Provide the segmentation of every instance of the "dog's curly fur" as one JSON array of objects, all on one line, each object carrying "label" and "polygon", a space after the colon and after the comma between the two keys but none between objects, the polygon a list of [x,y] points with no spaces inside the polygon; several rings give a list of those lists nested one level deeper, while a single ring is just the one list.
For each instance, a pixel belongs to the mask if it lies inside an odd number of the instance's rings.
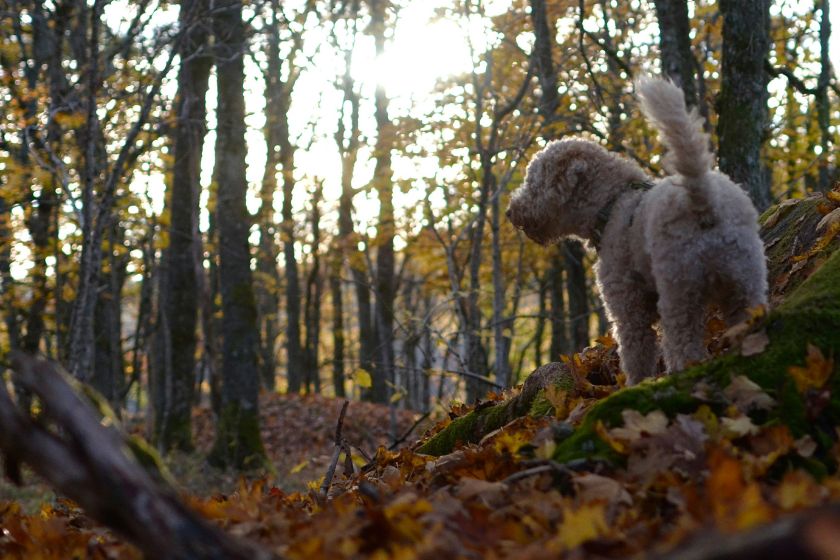
[{"label": "dog's curly fur", "polygon": [[767,276],[764,249],[758,234],[757,213],[746,193],[727,176],[712,169],[713,158],[700,116],[686,109],[682,91],[668,81],[647,78],[637,83],[643,113],[662,135],[669,152],[663,163],[668,175],[646,190],[634,186],[649,179],[638,165],[583,139],[567,139],[550,143],[529,164],[524,185],[514,193],[507,214],[512,223],[533,240],[545,245],[573,235],[598,245],[597,280],[618,342],[622,367],[632,385],[655,374],[658,357],[654,324],[659,320],[663,336],[662,348],[669,373],[708,357],[704,341],[706,314],[710,304],[717,304],[730,324],[745,318],[747,309],[767,303]]}]

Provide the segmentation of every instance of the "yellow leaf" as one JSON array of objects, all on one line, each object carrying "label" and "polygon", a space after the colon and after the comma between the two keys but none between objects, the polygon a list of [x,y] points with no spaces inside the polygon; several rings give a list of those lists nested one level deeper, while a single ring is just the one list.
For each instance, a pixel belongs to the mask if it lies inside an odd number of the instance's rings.
[{"label": "yellow leaf", "polygon": [[308,464],[309,460],[307,459],[296,465],[290,470],[290,474],[296,474],[303,470]]},{"label": "yellow leaf", "polygon": [[405,395],[401,392],[396,392],[391,395],[389,402],[392,404],[399,402],[404,396]]},{"label": "yellow leaf", "polygon": [[805,362],[805,366],[790,366],[787,371],[792,377],[799,391],[804,392],[810,389],[819,389],[823,387],[834,370],[834,361],[830,358],[826,359],[819,348],[809,343]]},{"label": "yellow leaf", "polygon": [[621,454],[628,454],[628,449],[624,443],[612,437],[601,420],[598,420],[595,427],[597,435],[615,451]]},{"label": "yellow leaf", "polygon": [[565,514],[557,536],[555,542],[560,545],[561,550],[571,550],[586,542],[597,538],[608,533],[609,529],[606,520],[605,510],[606,506],[604,503],[590,503],[582,506],[576,510]]},{"label": "yellow leaf", "polygon": [[369,372],[362,368],[358,368],[353,374],[353,378],[358,386],[362,388],[372,388],[372,378]]}]

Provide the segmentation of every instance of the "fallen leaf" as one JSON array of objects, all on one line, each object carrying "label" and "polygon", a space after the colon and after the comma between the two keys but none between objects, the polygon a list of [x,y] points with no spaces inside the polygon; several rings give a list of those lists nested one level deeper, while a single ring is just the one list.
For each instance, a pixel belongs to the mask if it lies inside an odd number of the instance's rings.
[{"label": "fallen leaf", "polygon": [[610,435],[614,438],[626,441],[633,441],[641,437],[655,435],[663,433],[666,429],[669,421],[667,416],[660,410],[655,410],[646,415],[632,409],[627,409],[622,412],[622,417],[624,421],[624,426],[610,430]]},{"label": "fallen leaf", "polygon": [[737,418],[722,418],[721,423],[725,434],[732,438],[742,437],[746,435],[753,435],[758,433],[758,427],[754,425],[750,417],[745,415]]},{"label": "fallen leaf", "polygon": [[776,405],[776,401],[771,397],[757,384],[745,376],[740,375],[733,378],[731,382],[724,390],[724,395],[740,410],[745,413],[754,409],[759,410],[766,410],[771,408]]},{"label": "fallen leaf", "polygon": [[741,345],[741,355],[745,357],[753,356],[761,353],[765,350],[769,343],[769,338],[765,331],[763,330],[756,333],[751,333],[745,337]]},{"label": "fallen leaf", "polygon": [[835,368],[833,359],[824,357],[821,350],[815,346],[809,343],[805,362],[805,366],[789,366],[788,371],[796,385],[798,390],[802,393],[810,389],[819,389],[823,387]]},{"label": "fallen leaf", "polygon": [[592,503],[583,505],[574,511],[566,512],[554,542],[560,545],[558,551],[571,550],[588,541],[592,540],[609,533],[610,529],[606,521],[606,506],[601,503]]},{"label": "fallen leaf", "polygon": [[631,506],[633,502],[630,493],[626,490],[622,484],[614,479],[594,474],[584,474],[574,478],[574,483],[578,489],[578,497],[584,502],[603,501],[611,506],[620,505]]}]

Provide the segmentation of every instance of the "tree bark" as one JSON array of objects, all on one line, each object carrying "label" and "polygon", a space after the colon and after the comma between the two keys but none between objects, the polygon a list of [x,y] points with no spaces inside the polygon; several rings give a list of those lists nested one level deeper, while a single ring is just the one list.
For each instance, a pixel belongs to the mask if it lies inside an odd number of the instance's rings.
[{"label": "tree bark", "polygon": [[323,288],[323,278],[321,273],[320,254],[321,231],[320,226],[320,204],[323,198],[323,185],[317,184],[311,200],[312,204],[311,220],[312,238],[311,252],[312,258],[312,265],[307,277],[305,303],[304,321],[306,328],[304,348],[306,392],[321,393],[321,386],[319,366],[319,358],[321,311],[321,303]]},{"label": "tree bark", "polygon": [[[376,160],[373,183],[379,199],[379,214],[375,244],[376,251],[375,315],[377,339],[377,359],[374,371],[371,397],[374,402],[387,403],[395,383],[394,360],[394,305],[396,293],[394,237],[395,229],[391,156],[394,140],[394,127],[388,115],[389,100],[384,85],[380,80],[375,89],[375,117],[377,129],[377,138],[374,154]],[[386,0],[371,0],[371,26],[377,57],[384,56],[385,50]]]},{"label": "tree bark", "polygon": [[256,308],[250,267],[249,232],[252,221],[245,204],[247,189],[246,168],[244,80],[245,27],[242,17],[242,0],[223,0],[215,3],[213,19],[213,29],[218,51],[217,66],[218,91],[216,157],[218,188],[217,216],[219,240],[219,274],[223,316],[222,320],[223,340],[221,413],[218,420],[216,440],[209,459],[218,466],[250,467],[262,465],[265,459],[259,428],[257,347],[258,343]]},{"label": "tree bark", "polygon": [[579,241],[566,241],[562,247],[564,254],[564,268],[566,273],[567,281],[569,328],[571,347],[572,351],[579,351],[589,345],[590,336],[589,321],[590,317],[586,273],[583,261],[585,254],[585,250]]},{"label": "tree bark", "polygon": [[721,69],[721,88],[718,104],[719,165],[721,170],[747,191],[755,206],[761,211],[769,206],[771,199],[768,171],[763,163],[761,154],[768,118],[768,93],[767,88],[768,76],[765,69],[765,62],[770,46],[770,0],[720,0],[720,9],[723,16],[723,39]]},{"label": "tree bark", "polygon": [[[372,373],[375,356],[375,336],[370,297],[371,286],[365,257],[359,247],[360,236],[354,231],[352,215],[354,194],[353,181],[360,143],[360,96],[351,73],[353,51],[352,46],[344,49],[345,64],[342,79],[342,87],[343,99],[335,139],[341,159],[341,188],[338,211],[338,234],[337,243],[341,255],[348,263],[356,296],[359,339],[358,367]],[[350,4],[351,33],[354,38],[357,31],[356,26],[359,10],[359,2],[355,1]],[[362,397],[370,398],[371,391],[362,391]],[[346,336],[347,329],[340,331]]]},{"label": "tree bark", "polygon": [[181,0],[179,24],[186,34],[180,50],[181,64],[178,75],[178,89],[175,107],[177,121],[173,136],[173,163],[169,202],[169,244],[166,249],[164,274],[168,275],[162,286],[158,307],[167,325],[168,351],[164,359],[170,361],[161,368],[161,375],[171,375],[171,379],[159,380],[170,391],[162,403],[168,410],[155,410],[155,431],[160,448],[192,450],[191,408],[194,401],[196,370],[197,320],[199,291],[197,275],[200,269],[195,248],[198,226],[201,158],[206,130],[206,97],[212,60],[207,52],[209,37],[207,26],[209,19],[209,0]]},{"label": "tree bark", "polygon": [[817,109],[817,117],[820,134],[820,144],[821,148],[817,188],[824,192],[829,190],[831,186],[831,176],[829,168],[829,159],[832,153],[832,134],[830,130],[830,103],[828,95],[828,90],[832,77],[832,70],[831,57],[829,52],[831,31],[830,12],[830,0],[817,0],[817,6],[821,12],[820,19],[819,35],[820,51],[820,70],[815,98]]},{"label": "tree bark", "polygon": [[696,60],[692,52],[687,0],[654,0],[660,31],[659,37],[662,74],[668,77],[683,90],[687,107],[697,106],[697,90],[695,76]]}]

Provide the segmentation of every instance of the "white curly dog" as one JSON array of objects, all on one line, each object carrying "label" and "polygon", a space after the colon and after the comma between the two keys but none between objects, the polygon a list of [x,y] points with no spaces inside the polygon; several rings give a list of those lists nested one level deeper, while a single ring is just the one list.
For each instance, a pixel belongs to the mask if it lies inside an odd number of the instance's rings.
[{"label": "white curly dog", "polygon": [[678,371],[709,356],[704,340],[708,307],[716,303],[730,325],[747,317],[746,309],[767,303],[767,271],[763,245],[758,234],[757,213],[746,193],[727,176],[713,169],[713,156],[698,113],[686,109],[682,91],[670,82],[647,78],[636,84],[644,115],[661,133],[668,153],[663,163],[668,176],[653,183],[637,164],[584,139],[566,139],[550,143],[530,161],[523,186],[514,193],[506,216],[532,240],[546,245],[569,235],[587,240],[597,251],[596,277],[619,345],[620,362],[632,385],[656,373],[658,359],[655,323],[660,320],[664,358],[669,372]]}]

